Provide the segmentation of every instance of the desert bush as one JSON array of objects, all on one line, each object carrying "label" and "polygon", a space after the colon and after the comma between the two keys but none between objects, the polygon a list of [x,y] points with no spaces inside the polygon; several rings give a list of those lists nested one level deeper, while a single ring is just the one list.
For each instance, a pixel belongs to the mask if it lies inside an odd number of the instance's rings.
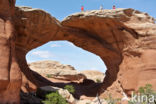
[{"label": "desert bush", "polygon": [[110,93],[109,96],[109,97],[104,100],[106,100],[108,104],[119,104],[120,101],[121,103],[121,99],[114,99]]},{"label": "desert bush", "polygon": [[71,85],[67,85],[63,88],[69,91],[69,93],[74,94],[75,92],[75,88]]},{"label": "desert bush", "polygon": [[98,83],[102,83],[100,79],[96,79],[97,84]]},{"label": "desert bush", "polygon": [[156,104],[156,92],[152,89],[152,85],[148,84],[146,84],[145,87],[140,87],[138,90],[138,92],[133,94],[133,96],[136,96],[135,100],[136,99],[138,100],[136,101],[135,101],[131,99],[129,102],[129,104]]},{"label": "desert bush", "polygon": [[47,74],[46,76],[47,78],[51,78],[53,76],[51,74]]},{"label": "desert bush", "polygon": [[45,101],[41,101],[45,104],[68,104],[65,98],[64,98],[57,92],[53,92],[51,93],[46,95],[46,97]]}]

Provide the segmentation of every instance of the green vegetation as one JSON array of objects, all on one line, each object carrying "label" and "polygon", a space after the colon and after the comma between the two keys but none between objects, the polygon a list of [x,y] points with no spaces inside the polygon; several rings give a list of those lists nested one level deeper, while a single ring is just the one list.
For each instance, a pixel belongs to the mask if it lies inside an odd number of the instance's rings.
[{"label": "green vegetation", "polygon": [[138,93],[147,95],[150,94],[155,94],[154,90],[152,89],[152,85],[148,84],[147,83],[145,87],[140,87],[138,91]]},{"label": "green vegetation", "polygon": [[152,85],[148,84],[146,84],[145,87],[140,87],[137,93],[134,93],[131,100],[130,99],[129,104],[156,104],[156,92],[152,89]]},{"label": "green vegetation", "polygon": [[[156,92],[152,89],[152,85],[148,84],[146,84],[145,87],[140,87],[136,93],[133,93],[131,98],[129,102],[127,103],[130,104],[156,104]],[[109,97],[104,100],[106,100],[108,104],[120,104],[121,100],[119,99],[115,99],[111,97],[113,96],[109,95]]]},{"label": "green vegetation", "polygon": [[[45,96],[45,100],[42,101],[43,104],[68,104],[65,98],[62,97],[58,92],[58,91],[54,92],[49,93],[49,92],[45,95],[43,96]],[[63,88],[66,89],[72,94],[76,93],[75,92],[75,90],[73,86],[71,85],[67,85]]]},{"label": "green vegetation", "polygon": [[102,83],[100,79],[96,79],[97,84],[98,83]]},{"label": "green vegetation", "polygon": [[69,91],[69,93],[74,94],[75,92],[75,88],[71,85],[67,85],[63,88]]},{"label": "green vegetation", "polygon": [[45,101],[41,101],[45,104],[68,104],[65,98],[64,98],[57,92],[53,92],[51,93],[46,95],[46,97]]},{"label": "green vegetation", "polygon": [[[146,87],[140,87],[137,92],[133,93],[131,98],[128,103],[129,104],[156,104],[156,92],[152,89],[152,85],[148,84],[146,85],[144,86]],[[46,95],[45,100],[42,102],[45,104],[68,104],[65,98],[64,98],[57,92],[53,92],[51,93]],[[111,94],[107,97],[109,98],[104,99],[106,100],[108,104],[120,104],[121,100],[122,99],[114,99],[111,95]],[[71,85],[67,85],[63,88],[66,89],[72,94],[76,93],[75,92],[75,88]]]},{"label": "green vegetation", "polygon": [[51,74],[47,74],[46,77],[48,78],[52,78],[52,75]]},{"label": "green vegetation", "polygon": [[[46,94],[45,100],[41,102],[44,104],[68,104],[65,98],[62,97],[58,92],[58,91],[54,92],[53,92]],[[67,85],[63,88],[66,89],[72,94],[76,93],[75,92],[75,88],[71,85]]]},{"label": "green vegetation", "polygon": [[120,101],[121,103],[121,99],[114,99],[111,95],[110,93],[109,96],[109,97],[104,100],[106,100],[108,104],[119,104]]}]

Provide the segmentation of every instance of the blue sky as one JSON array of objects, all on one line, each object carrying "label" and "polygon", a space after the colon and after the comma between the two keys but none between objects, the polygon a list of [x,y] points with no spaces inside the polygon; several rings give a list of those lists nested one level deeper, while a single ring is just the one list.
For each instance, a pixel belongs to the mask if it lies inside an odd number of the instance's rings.
[{"label": "blue sky", "polygon": [[[79,12],[82,5],[85,7],[85,10],[92,10],[99,9],[100,5],[102,5],[106,9],[111,9],[112,5],[116,5],[117,8],[133,8],[139,10],[143,12],[146,12],[152,16],[156,18],[156,12],[155,14],[156,6],[156,0],[16,0],[16,5],[23,6],[29,6],[35,8],[39,8],[44,10],[48,12],[59,20],[61,21],[64,18],[69,15],[76,12]],[[27,61],[30,62],[42,60],[54,60],[59,61],[64,64],[69,64],[73,66],[77,69],[79,70],[94,69],[99,70],[105,72],[106,68],[104,64],[101,59],[97,56],[93,54],[76,47],[71,43],[66,41],[62,41],[58,42],[50,42],[38,48],[33,50],[27,54]]]},{"label": "blue sky", "polygon": [[111,9],[112,7],[112,5],[116,5],[119,8],[133,8],[144,12],[148,12],[151,15],[155,17],[156,17],[156,12],[155,14],[156,6],[156,0],[16,0],[16,3],[17,5],[28,6],[35,8],[39,8],[43,9],[47,11],[52,15],[56,17],[57,19],[61,20],[65,17],[73,13],[81,11],[80,10],[81,5],[85,5],[84,6],[86,10],[99,9],[100,5],[104,5],[102,6],[107,9]]},{"label": "blue sky", "polygon": [[30,62],[34,62],[40,60],[53,60],[61,62],[63,64],[69,64],[73,66],[78,70],[99,70],[105,72],[106,69],[104,64],[102,60],[97,56],[89,52],[85,51],[82,49],[77,47],[70,42],[64,41],[53,41],[55,42],[50,42],[38,48],[31,51],[27,54],[27,61]]}]

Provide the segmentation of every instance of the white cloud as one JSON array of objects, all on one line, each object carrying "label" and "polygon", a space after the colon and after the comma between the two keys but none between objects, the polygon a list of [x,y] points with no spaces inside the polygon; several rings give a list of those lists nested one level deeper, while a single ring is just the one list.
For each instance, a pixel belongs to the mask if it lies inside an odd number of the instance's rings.
[{"label": "white cloud", "polygon": [[51,46],[52,48],[57,47],[61,47],[61,45],[59,44],[51,44]]},{"label": "white cloud", "polygon": [[46,58],[53,57],[52,53],[51,53],[48,51],[35,51],[30,54],[43,58]]}]

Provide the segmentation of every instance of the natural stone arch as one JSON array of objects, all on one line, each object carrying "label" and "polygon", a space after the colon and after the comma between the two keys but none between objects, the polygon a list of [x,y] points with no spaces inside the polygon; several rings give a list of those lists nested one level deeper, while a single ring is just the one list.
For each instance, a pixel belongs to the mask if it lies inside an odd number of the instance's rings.
[{"label": "natural stone arch", "polygon": [[[19,65],[22,72],[23,85],[26,89],[30,89],[28,84],[35,84],[33,89],[37,86],[43,86],[47,84],[53,85],[57,86],[57,84],[51,83],[44,79],[36,73],[31,71],[27,65],[25,57],[26,53],[32,49],[44,44],[49,41],[58,40],[66,40],[70,41],[76,45],[97,55],[100,56],[105,63],[108,69],[106,73],[106,78],[103,85],[104,94],[109,93],[115,94],[115,96],[122,96],[121,90],[125,91],[127,95],[132,91],[145,84],[146,83],[151,83],[156,90],[155,70],[154,72],[156,66],[154,62],[156,58],[155,54],[156,45],[155,47],[156,33],[156,26],[154,22],[154,19],[147,14],[131,9],[118,9],[114,10],[94,11],[78,13],[68,17],[61,23],[47,13],[41,10],[28,8],[29,7],[17,7],[14,12],[14,4],[10,5],[10,0],[1,0],[4,2],[0,5],[5,5],[8,9],[1,9],[0,7],[1,20],[8,25],[1,24],[2,28],[4,26],[8,27],[6,32],[0,31],[1,33],[5,33],[5,39],[0,42],[8,42],[9,45],[2,44],[2,47],[9,49],[2,53],[1,57],[8,52],[5,59],[9,59],[9,61],[5,61],[6,66],[4,69],[9,72],[8,77],[8,81],[6,85],[3,83],[4,79],[0,77],[0,83],[4,85],[2,88],[0,85],[0,97],[1,95],[0,102],[19,102],[19,94],[21,83],[21,79],[20,72],[18,66]],[[9,93],[14,93],[14,96],[6,96],[11,94]],[[10,25],[7,20],[12,23]],[[13,86],[8,88],[8,85]],[[9,32],[10,35],[6,34]],[[9,14],[4,14],[7,12]],[[15,86],[17,85],[15,90]],[[15,67],[8,67],[13,66]]]},{"label": "natural stone arch", "polygon": [[[118,40],[114,40],[113,31],[114,22],[116,22],[115,20],[107,18],[91,17],[87,18],[87,23],[88,25],[91,21],[95,22],[92,25],[97,21],[93,21],[94,18],[98,21],[95,25],[99,25],[100,21],[104,20],[107,21],[102,23],[104,24],[101,24],[105,27],[101,27],[101,29],[107,27],[106,31],[108,31],[106,37],[110,38],[109,42],[107,41],[109,40],[104,40],[104,36],[102,37],[99,35],[100,33],[97,34],[98,31],[92,31],[92,29],[96,27],[94,27],[88,31],[87,27],[83,29],[84,28],[65,26],[65,21],[62,22],[62,25],[48,14],[40,10],[34,10],[30,8],[25,7],[23,8],[16,8],[17,12],[16,12],[18,16],[17,17],[21,16],[22,18],[28,18],[20,21],[16,21],[16,30],[19,32],[17,38],[17,43],[16,41],[17,47],[17,54],[18,52],[19,62],[21,62],[26,64],[24,65],[21,64],[21,69],[24,69],[24,73],[28,73],[29,74],[23,67],[23,66],[27,66],[26,63],[26,59],[24,62],[21,61],[25,58],[26,53],[30,50],[44,44],[45,43],[52,40],[67,40],[73,42],[76,46],[80,47],[97,55],[101,57],[105,62],[109,70],[107,71],[108,75],[108,77],[106,77],[105,86],[108,86],[112,84],[116,79],[119,68],[118,68],[120,63],[122,59],[120,50],[119,48],[124,46],[118,46],[118,41],[122,42],[118,36]],[[22,12],[23,9],[27,12],[20,13],[23,15],[19,15],[19,11]],[[123,24],[119,23],[118,25],[122,24],[121,25],[121,28],[126,28]],[[114,32],[118,31],[118,32],[123,34],[123,32],[116,29],[115,30]],[[34,21],[34,16],[38,18],[38,19],[35,18],[35,20],[39,20],[41,21]],[[45,29],[45,24],[48,28],[49,29]],[[86,20],[85,17],[82,21],[82,22]],[[53,21],[50,24],[49,21]],[[133,31],[129,29],[129,31],[133,32]],[[39,38],[41,34],[42,38]],[[29,24],[32,22],[33,25]],[[109,43],[114,42],[114,44]],[[108,54],[103,54],[105,53],[110,53]],[[109,30],[110,27],[112,30]],[[115,73],[116,74],[111,74],[111,73]],[[20,19],[16,19],[14,20],[18,20]],[[116,45],[115,43],[116,41],[117,43]],[[26,43],[30,43],[30,45],[28,44]],[[19,56],[20,54],[23,56]],[[25,44],[22,43],[25,42]],[[20,52],[24,51],[23,52],[23,53]],[[113,60],[115,61],[110,61]]]},{"label": "natural stone arch", "polygon": [[[116,14],[121,18],[115,19],[117,18],[109,18],[114,14],[104,15],[104,17],[98,16],[99,15],[94,16],[94,12],[92,12],[86,15],[87,14],[77,14],[66,19],[61,23],[59,23],[56,19],[52,17],[47,13],[41,10],[35,10],[27,7],[19,8],[17,6],[15,14],[15,27],[18,32],[17,41],[16,40],[17,47],[16,51],[17,50],[19,62],[22,62],[21,65],[21,69],[25,72],[23,73],[27,73],[30,75],[27,70],[22,67],[26,66],[27,69],[29,69],[27,66],[26,59],[23,63],[22,61],[25,57],[26,53],[32,49],[44,44],[45,43],[49,41],[56,40],[67,40],[73,43],[77,46],[82,48],[95,54],[101,57],[104,62],[105,62],[108,69],[104,83],[104,89],[105,89],[113,83],[117,78],[117,74],[119,70],[119,66],[121,63],[123,57],[122,54],[123,49],[130,43],[134,43],[135,39],[139,38],[138,37],[137,34],[134,30],[129,28],[124,25],[121,21],[127,21],[128,19],[127,18],[121,19],[123,18],[119,16],[123,13]],[[118,10],[121,11],[129,11],[129,9],[125,10]],[[42,85],[41,83],[37,85]],[[19,56],[20,54],[23,56]],[[88,15],[90,14],[91,16]],[[18,18],[20,17],[21,19]]]},{"label": "natural stone arch", "polygon": [[[96,11],[84,12],[72,15],[68,17],[63,21],[61,23],[47,13],[41,10],[35,9],[36,10],[26,7],[18,8],[17,6],[16,10],[15,23],[15,27],[18,32],[17,40],[16,43],[17,53],[21,54],[23,58],[18,58],[20,63],[22,59],[23,60],[27,52],[34,48],[35,48],[49,41],[58,40],[67,40],[75,44],[75,45],[93,53],[101,57],[101,58],[105,63],[108,69],[106,73],[106,77],[102,89],[100,92],[106,91],[104,92],[112,93],[116,96],[122,96],[122,89],[128,94],[132,91],[137,89],[139,85],[139,81],[133,81],[133,76],[137,79],[136,75],[131,75],[125,71],[131,69],[132,72],[136,70],[134,65],[128,64],[126,60],[132,60],[136,63],[142,65],[139,61],[143,62],[141,58],[137,59],[139,57],[143,57],[144,53],[144,47],[148,47],[145,42],[144,46],[142,40],[147,34],[149,28],[155,26],[153,18],[144,13],[131,9],[120,9],[114,10]],[[139,24],[148,23],[149,27],[147,27],[146,31],[140,31],[143,25],[136,26],[135,23],[141,23]],[[151,34],[155,33],[152,28]],[[27,72],[23,67],[21,69]],[[140,67],[137,68],[141,71]],[[24,62],[26,67],[26,61]],[[140,73],[138,70],[136,73]],[[128,80],[129,84],[126,84]],[[153,47],[153,45],[150,46]],[[111,91],[108,90],[111,89]],[[26,43],[31,43],[29,44]],[[41,85],[43,84],[38,84]]]}]

